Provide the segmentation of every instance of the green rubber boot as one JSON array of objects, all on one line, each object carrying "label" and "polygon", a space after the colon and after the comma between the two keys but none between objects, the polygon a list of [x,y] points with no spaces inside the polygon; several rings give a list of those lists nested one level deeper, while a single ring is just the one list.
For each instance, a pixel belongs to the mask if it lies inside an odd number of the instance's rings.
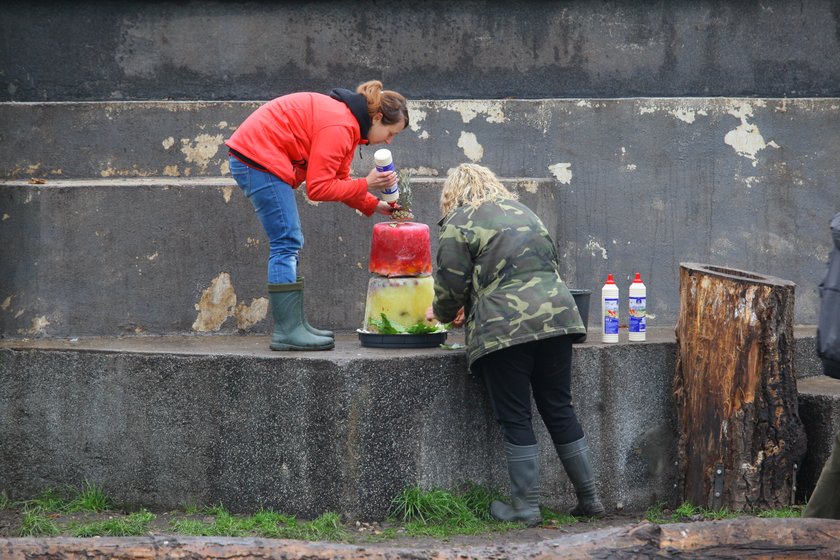
[{"label": "green rubber boot", "polygon": [[286,284],[269,284],[268,287],[274,320],[274,330],[271,340],[270,349],[275,350],[329,350],[334,348],[334,339],[313,334],[306,328],[303,316],[303,286],[301,282]]},{"label": "green rubber boot", "polygon": [[[307,330],[313,334],[320,336],[328,337],[334,339],[335,335],[333,331],[321,329],[316,328],[310,325],[307,320],[304,312],[303,317],[304,324]],[[304,281],[303,277],[297,277],[297,282],[301,284],[302,289],[304,289]]]},{"label": "green rubber boot", "polygon": [[567,444],[556,444],[555,448],[567,474],[574,487],[578,501],[577,506],[571,510],[570,514],[579,517],[593,517],[600,518],[605,516],[605,509],[600,500],[591,467],[590,451],[585,436],[578,440]]},{"label": "green rubber boot", "polygon": [[522,522],[529,526],[534,526],[540,523],[542,519],[539,507],[539,478],[538,445],[518,446],[505,442],[505,451],[511,485],[511,505],[495,500],[491,505],[491,515],[496,519],[501,521]]}]

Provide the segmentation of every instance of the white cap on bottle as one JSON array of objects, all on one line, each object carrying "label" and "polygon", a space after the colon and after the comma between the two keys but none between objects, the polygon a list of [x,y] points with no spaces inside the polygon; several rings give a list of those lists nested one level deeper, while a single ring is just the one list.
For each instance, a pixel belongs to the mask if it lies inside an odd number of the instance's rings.
[{"label": "white cap on bottle", "polygon": [[386,166],[392,163],[392,156],[390,150],[382,148],[376,151],[374,154],[375,166]]}]

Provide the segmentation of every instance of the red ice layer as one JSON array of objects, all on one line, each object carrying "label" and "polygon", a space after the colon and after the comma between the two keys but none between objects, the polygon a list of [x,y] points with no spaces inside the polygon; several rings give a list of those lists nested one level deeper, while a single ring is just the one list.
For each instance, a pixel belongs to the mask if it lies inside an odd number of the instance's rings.
[{"label": "red ice layer", "polygon": [[369,268],[371,273],[389,277],[429,275],[432,271],[430,235],[430,227],[425,224],[410,222],[382,222],[374,225],[371,246]]}]

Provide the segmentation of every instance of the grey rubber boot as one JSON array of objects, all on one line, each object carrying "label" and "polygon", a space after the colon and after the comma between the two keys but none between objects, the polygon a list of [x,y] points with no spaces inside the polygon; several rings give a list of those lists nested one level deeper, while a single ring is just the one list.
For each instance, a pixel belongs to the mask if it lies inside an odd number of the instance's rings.
[{"label": "grey rubber boot", "polygon": [[567,474],[574,487],[578,501],[577,506],[571,510],[570,514],[574,516],[587,517],[605,517],[605,509],[600,500],[592,471],[590,452],[585,436],[578,440],[567,444],[556,444],[555,448]]},{"label": "grey rubber boot", "polygon": [[[304,311],[303,316],[303,321],[305,326],[307,330],[313,334],[320,336],[329,337],[334,339],[335,335],[333,331],[320,329],[314,327],[310,325],[306,319]],[[304,289],[304,277],[297,277],[297,282],[301,284],[302,289]]]},{"label": "grey rubber boot", "polygon": [[511,505],[498,501],[491,502],[491,513],[494,518],[501,521],[523,522],[530,526],[538,525],[542,521],[539,506],[539,476],[538,445],[518,446],[505,442],[505,451],[509,475],[511,483]]},{"label": "grey rubber boot", "polygon": [[335,347],[333,338],[316,335],[307,330],[303,318],[303,290],[302,283],[292,283],[288,284],[269,284],[268,288],[274,320],[274,330],[271,340],[270,349],[275,350],[329,350]]}]

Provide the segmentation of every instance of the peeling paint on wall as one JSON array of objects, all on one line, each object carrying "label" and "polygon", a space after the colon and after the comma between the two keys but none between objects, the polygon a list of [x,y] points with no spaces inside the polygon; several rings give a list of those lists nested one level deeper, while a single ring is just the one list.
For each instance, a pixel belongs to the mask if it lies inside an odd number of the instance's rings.
[{"label": "peeling paint on wall", "polygon": [[246,240],[246,246],[249,247],[257,247],[260,245],[260,241],[256,238],[248,237]]},{"label": "peeling paint on wall", "polygon": [[224,140],[224,136],[220,134],[216,135],[200,134],[195,137],[194,142],[186,138],[181,138],[181,151],[186,157],[187,162],[197,164],[203,172],[205,171],[211,160],[217,153]]},{"label": "peeling paint on wall", "polygon": [[6,311],[10,308],[11,304],[11,301],[13,296],[9,296],[1,303],[0,304],[0,309]]},{"label": "peeling paint on wall", "polygon": [[234,187],[230,186],[224,186],[226,187],[222,187],[222,191],[223,197],[226,203],[230,203],[234,189]]},{"label": "peeling paint on wall", "polygon": [[[756,124],[748,122],[747,118],[753,116],[753,109],[751,103],[743,103],[739,105],[733,103],[729,105],[728,113],[741,120],[741,124],[726,134],[723,141],[732,147],[738,154],[751,160],[754,168],[757,164],[756,154],[767,147],[779,148],[778,144],[772,141],[766,144]],[[752,102],[757,106],[764,107],[766,104],[762,99]]]},{"label": "peeling paint on wall", "polygon": [[570,184],[573,176],[571,169],[571,163],[557,163],[549,166],[548,168],[552,175],[562,184]]},{"label": "peeling paint on wall", "polygon": [[518,187],[530,193],[536,193],[538,189],[538,183],[535,181],[521,181],[517,183]]},{"label": "peeling paint on wall", "polygon": [[204,332],[218,331],[227,318],[233,313],[237,298],[232,285],[229,273],[225,272],[213,279],[210,286],[204,290],[199,301],[194,307],[199,313],[192,327],[193,331]]},{"label": "peeling paint on wall", "polygon": [[269,300],[264,297],[253,299],[249,306],[242,303],[236,306],[235,316],[237,324],[237,329],[246,330],[266,318],[268,314]]},{"label": "peeling paint on wall", "polygon": [[147,258],[149,261],[153,261],[157,259],[159,257],[159,253],[157,252],[147,256]]},{"label": "peeling paint on wall", "polygon": [[415,109],[410,109],[409,113],[410,129],[415,132],[419,132],[421,129],[420,123],[424,121],[427,116],[427,112]]},{"label": "peeling paint on wall", "polygon": [[174,138],[170,136],[162,141],[162,145],[165,150],[169,150],[175,144],[175,140]]},{"label": "peeling paint on wall", "polygon": [[596,252],[600,252],[603,259],[606,260],[608,259],[608,254],[606,248],[594,238],[590,237],[589,241],[587,243],[586,248],[591,252],[592,256],[596,256]]},{"label": "peeling paint on wall", "polygon": [[484,153],[483,147],[478,143],[476,135],[474,133],[462,131],[457,144],[464,152],[467,157],[474,162],[480,162]]},{"label": "peeling paint on wall", "polygon": [[502,104],[497,101],[469,100],[440,101],[439,106],[443,109],[448,109],[460,113],[463,123],[468,123],[480,115],[486,115],[486,121],[490,123],[504,123],[506,119]]},{"label": "peeling paint on wall", "polygon": [[432,168],[421,166],[419,167],[407,167],[403,169],[413,175],[420,176],[438,176],[439,172],[436,168]]},{"label": "peeling paint on wall", "polygon": [[32,319],[30,328],[28,330],[20,329],[17,331],[21,334],[26,334],[34,336],[42,335],[46,335],[46,329],[50,324],[50,323],[45,316],[40,316]]},{"label": "peeling paint on wall", "polygon": [[2,221],[8,221],[6,220],[10,219],[10,215],[8,213],[4,213],[2,217]]}]

